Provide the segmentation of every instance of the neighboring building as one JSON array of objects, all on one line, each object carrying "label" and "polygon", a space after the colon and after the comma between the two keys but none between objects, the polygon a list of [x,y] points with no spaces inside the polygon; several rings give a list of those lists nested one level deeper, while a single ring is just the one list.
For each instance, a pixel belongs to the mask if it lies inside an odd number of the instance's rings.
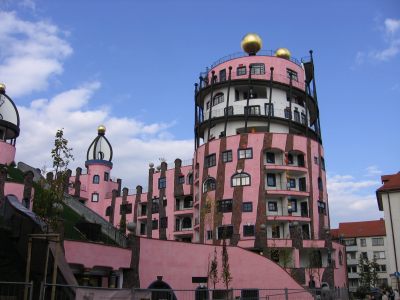
[{"label": "neighboring building", "polygon": [[379,266],[378,273],[378,286],[382,286],[388,285],[389,280],[387,252],[387,241],[386,237],[385,224],[383,219],[379,220],[354,222],[339,223],[339,229],[332,229],[332,236],[336,239],[340,240],[346,247],[346,254],[348,277],[348,284],[350,292],[355,292],[360,285],[359,278],[359,260],[360,256],[368,257],[370,261],[375,258]]},{"label": "neighboring building", "polygon": [[385,175],[381,177],[383,184],[376,192],[379,210],[384,212],[385,225],[387,236],[388,271],[391,276],[391,286],[400,290],[399,280],[400,274],[400,213],[400,172],[392,175]]},{"label": "neighboring building", "polygon": [[262,253],[285,268],[303,285],[315,284],[318,288],[324,281],[330,286],[346,286],[344,246],[332,241],[329,232],[329,207],[326,186],[326,174],[313,62],[312,55],[301,62],[291,57],[289,50],[281,48],[274,52],[263,52],[256,56],[261,47],[261,41],[257,35],[247,35],[241,44],[247,54],[230,56],[215,63],[200,76],[200,83],[196,84],[194,113],[195,117],[195,153],[190,163],[182,163],[181,159],[176,159],[171,169],[165,161],[155,168],[150,163],[147,193],[139,185],[133,194],[126,188],[121,191],[121,185],[110,181],[112,146],[104,136],[105,127],[99,128],[99,135],[89,147],[86,165],[88,169],[86,177],[79,173],[70,179],[70,194],[81,198],[86,205],[116,226],[124,226],[128,221],[136,223],[136,234],[142,237],[215,245],[220,245],[223,238],[229,240],[231,246],[238,246],[257,253]]}]

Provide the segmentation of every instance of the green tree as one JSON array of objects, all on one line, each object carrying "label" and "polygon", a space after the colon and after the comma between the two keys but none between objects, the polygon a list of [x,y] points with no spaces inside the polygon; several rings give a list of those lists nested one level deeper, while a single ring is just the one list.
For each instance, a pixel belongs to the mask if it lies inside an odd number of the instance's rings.
[{"label": "green tree", "polygon": [[226,245],[226,241],[227,240],[223,239],[222,252],[222,269],[221,276],[223,283],[224,283],[227,290],[229,289],[229,285],[233,278],[232,277],[230,271],[229,258],[227,249]]},{"label": "green tree", "polygon": [[53,160],[53,166],[55,174],[53,180],[42,179],[39,183],[34,185],[35,189],[35,192],[33,204],[33,211],[41,217],[47,220],[51,225],[54,220],[54,207],[61,204],[63,199],[64,193],[68,183],[68,165],[73,159],[72,148],[68,147],[68,140],[64,138],[64,134],[63,129],[59,129],[56,133],[54,143],[54,147],[51,151],[51,156]]},{"label": "green tree", "polygon": [[208,276],[213,285],[214,290],[216,286],[216,285],[219,281],[218,274],[218,268],[217,251],[215,247],[214,250],[214,255],[212,260],[210,264],[210,267]]},{"label": "green tree", "polygon": [[376,287],[378,280],[378,272],[379,266],[376,261],[375,257],[370,261],[367,256],[361,255],[360,256],[358,266],[358,273],[360,277],[360,286],[369,291],[371,287]]}]

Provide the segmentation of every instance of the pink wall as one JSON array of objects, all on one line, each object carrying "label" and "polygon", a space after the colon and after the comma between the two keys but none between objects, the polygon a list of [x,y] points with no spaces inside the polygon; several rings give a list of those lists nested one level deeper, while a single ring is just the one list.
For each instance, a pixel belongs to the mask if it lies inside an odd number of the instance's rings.
[{"label": "pink wall", "polygon": [[7,143],[3,141],[0,141],[0,164],[8,165],[12,162],[14,161],[15,157],[16,149],[14,146]]},{"label": "pink wall", "polygon": [[[345,246],[335,242],[332,242],[333,249],[335,249],[335,256],[334,258],[336,262],[336,268],[334,269],[335,285],[339,287],[348,286],[347,277],[347,272],[346,255]],[[340,250],[342,254],[342,265],[340,265],[339,254]]]},{"label": "pink wall", "polygon": [[[15,195],[20,201],[21,202],[23,198],[24,186],[24,184],[12,182],[6,182],[5,185],[4,191],[4,195]],[[30,200],[32,201],[34,196],[34,190],[32,187],[32,190],[31,195],[32,195]]]},{"label": "pink wall", "polygon": [[[212,77],[210,72],[214,70],[217,77],[219,76],[219,71],[225,69],[226,69],[226,78],[228,78],[229,71],[228,70],[229,66],[232,66],[232,79],[244,79],[248,78],[249,69],[248,68],[250,64],[255,63],[265,63],[265,75],[252,75],[252,78],[259,79],[270,80],[270,67],[274,67],[274,80],[282,83],[289,84],[289,78],[287,78],[287,73],[286,69],[288,68],[298,73],[298,81],[292,81],[293,86],[297,87],[304,90],[304,79],[305,81],[304,70],[300,66],[294,63],[289,60],[281,58],[269,56],[255,56],[247,56],[239,58],[234,59],[223,63],[210,70],[209,77]],[[246,75],[241,76],[237,76],[236,70],[239,65],[247,66]]]}]

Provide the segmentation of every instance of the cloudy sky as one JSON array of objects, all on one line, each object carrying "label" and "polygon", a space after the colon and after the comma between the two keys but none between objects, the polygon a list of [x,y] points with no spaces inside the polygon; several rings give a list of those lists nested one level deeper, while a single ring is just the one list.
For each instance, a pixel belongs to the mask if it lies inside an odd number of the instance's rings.
[{"label": "cloudy sky", "polygon": [[239,51],[241,37],[248,32],[257,32],[264,40],[264,49],[289,48],[296,59],[307,56],[310,49],[314,50],[323,139],[328,173],[328,187],[332,226],[336,226],[338,222],[379,218],[383,215],[378,211],[374,191],[379,187],[381,174],[400,172],[399,156],[400,140],[398,131],[400,103],[400,1],[316,1],[290,2],[283,6],[280,2],[246,1],[119,1],[0,0],[0,82],[6,82],[8,95],[17,103],[21,118],[21,134],[17,142],[17,159],[39,167],[50,166],[50,152],[54,134],[58,128],[63,128],[73,150],[76,159],[72,167],[83,166],[87,148],[94,137],[98,124],[106,124],[108,137],[114,148],[114,164],[113,175],[123,178],[123,184],[132,189],[138,184],[146,185],[147,164],[163,158],[171,162],[177,157],[184,159],[191,158],[193,150],[193,87],[200,72],[220,57]]}]

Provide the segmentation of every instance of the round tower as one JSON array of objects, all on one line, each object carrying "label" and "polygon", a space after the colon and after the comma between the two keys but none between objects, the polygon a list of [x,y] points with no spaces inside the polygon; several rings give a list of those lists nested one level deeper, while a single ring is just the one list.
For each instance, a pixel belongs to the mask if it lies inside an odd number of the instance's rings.
[{"label": "round tower", "polygon": [[289,267],[300,268],[308,256],[311,241],[317,241],[320,258],[325,265],[331,260],[332,250],[327,248],[329,223],[324,154],[322,145],[312,51],[309,57],[298,60],[292,57],[289,49],[279,48],[274,51],[261,50],[262,42],[258,34],[248,34],[243,38],[241,46],[245,53],[229,55],[219,60],[201,74],[199,83],[195,85],[195,171],[194,192],[195,198],[194,215],[200,221],[195,230],[195,241],[218,244],[224,238],[229,238],[231,244],[270,254],[271,258],[287,268],[284,257],[290,257]]},{"label": "round tower", "polygon": [[11,99],[6,93],[6,88],[4,84],[0,83],[0,164],[9,164],[13,162],[15,158],[15,154],[16,150],[15,146],[16,142],[16,139],[19,135],[20,131],[20,123],[19,114],[17,108],[14,103]]},{"label": "round tower", "polygon": [[102,124],[97,129],[98,133],[97,137],[93,140],[88,149],[87,154],[87,159],[85,163],[87,170],[87,176],[88,198],[87,205],[100,214],[103,215],[110,202],[105,200],[111,200],[112,187],[110,174],[113,164],[112,165],[113,150],[111,144],[105,136],[106,128]]}]

